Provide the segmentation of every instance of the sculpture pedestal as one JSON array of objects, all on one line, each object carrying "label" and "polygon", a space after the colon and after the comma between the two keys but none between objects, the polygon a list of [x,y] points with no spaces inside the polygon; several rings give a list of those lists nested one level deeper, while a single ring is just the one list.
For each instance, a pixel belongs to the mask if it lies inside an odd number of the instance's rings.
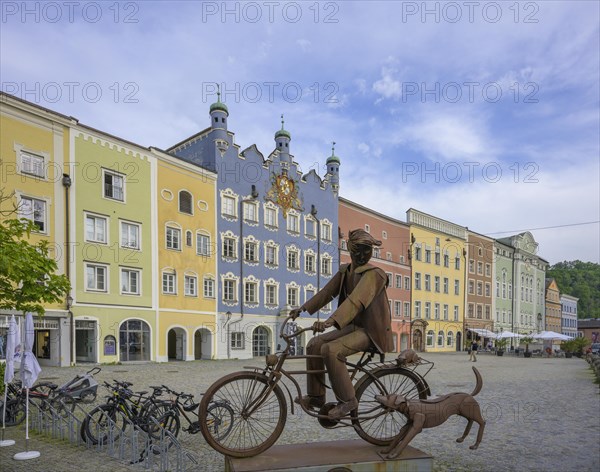
[{"label": "sculpture pedestal", "polygon": [[433,467],[433,457],[408,445],[399,458],[392,460],[385,460],[378,454],[384,447],[372,445],[362,440],[347,440],[274,446],[262,454],[249,458],[225,458],[225,472],[248,472],[271,471],[284,472],[288,471],[317,472],[327,472],[335,470],[346,472],[371,472],[375,470],[379,472],[431,472]]}]

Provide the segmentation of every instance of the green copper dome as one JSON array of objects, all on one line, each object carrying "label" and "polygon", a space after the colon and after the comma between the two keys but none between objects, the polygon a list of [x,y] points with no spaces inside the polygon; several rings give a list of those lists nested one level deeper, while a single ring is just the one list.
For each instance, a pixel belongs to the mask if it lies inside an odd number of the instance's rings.
[{"label": "green copper dome", "polygon": [[326,164],[335,163],[337,164],[341,164],[340,158],[334,154],[335,144],[337,143],[333,142],[332,145],[332,152],[331,156],[329,156],[326,162]]},{"label": "green copper dome", "polygon": [[281,117],[281,121],[282,125],[280,130],[278,130],[275,134],[275,139],[277,139],[279,137],[285,137],[291,140],[291,136],[290,132],[284,129],[284,118],[282,113]]},{"label": "green copper dome", "polygon": [[218,85],[217,86],[217,102],[211,104],[210,109],[210,114],[214,111],[222,111],[226,113],[228,116],[228,109],[226,105],[220,101],[220,91]]}]

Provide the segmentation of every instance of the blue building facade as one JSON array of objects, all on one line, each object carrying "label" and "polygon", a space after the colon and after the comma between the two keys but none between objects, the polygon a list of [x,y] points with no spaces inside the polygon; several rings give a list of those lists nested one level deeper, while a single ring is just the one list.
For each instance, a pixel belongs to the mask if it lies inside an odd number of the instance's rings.
[{"label": "blue building facade", "polygon": [[[321,178],[314,169],[304,175],[291,153],[291,134],[284,129],[283,115],[281,129],[275,133],[275,147],[266,159],[254,144],[242,150],[234,141],[234,134],[228,130],[229,111],[219,99],[210,108],[211,126],[169,149],[172,154],[184,160],[196,163],[217,173],[217,240],[210,243],[217,256],[217,278],[214,282],[214,296],[218,297],[216,358],[246,358],[264,355],[275,351],[280,343],[279,328],[289,311],[300,306],[328,282],[339,268],[338,239],[338,201],[340,160],[332,153],[325,161],[327,173]],[[299,327],[309,326],[315,320],[304,315],[296,321]],[[303,352],[308,337],[297,339],[296,352]],[[326,318],[335,307],[327,306],[321,312]]]}]

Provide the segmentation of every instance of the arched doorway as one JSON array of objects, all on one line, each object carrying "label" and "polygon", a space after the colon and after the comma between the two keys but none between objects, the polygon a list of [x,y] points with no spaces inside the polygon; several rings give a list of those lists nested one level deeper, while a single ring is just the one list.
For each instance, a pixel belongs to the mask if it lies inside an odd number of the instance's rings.
[{"label": "arched doorway", "polygon": [[119,332],[119,349],[121,362],[134,361],[149,361],[151,354],[151,341],[149,325],[144,320],[131,319],[122,323]]},{"label": "arched doorway", "polygon": [[415,329],[413,333],[413,349],[418,352],[422,352],[423,350],[423,332],[419,329]]},{"label": "arched doorway", "polygon": [[253,356],[256,357],[264,356],[270,353],[270,334],[268,330],[263,326],[259,326],[254,330],[252,335],[253,349]]},{"label": "arched doorway", "polygon": [[456,351],[461,351],[462,341],[462,337],[461,332],[457,332],[456,337]]},{"label": "arched doorway", "polygon": [[186,332],[181,328],[173,328],[168,331],[167,346],[167,352],[169,360],[185,360],[186,348]]},{"label": "arched doorway", "polygon": [[194,360],[207,359],[211,359],[211,333],[208,329],[202,328],[195,331],[194,336]]}]

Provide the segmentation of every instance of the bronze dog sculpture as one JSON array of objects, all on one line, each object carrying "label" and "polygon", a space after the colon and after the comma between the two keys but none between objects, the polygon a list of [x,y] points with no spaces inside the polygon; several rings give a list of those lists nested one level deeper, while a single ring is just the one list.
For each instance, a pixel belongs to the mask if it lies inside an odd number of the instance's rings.
[{"label": "bronze dog sculpture", "polygon": [[397,364],[400,366],[419,363],[420,358],[415,350],[411,349],[406,349],[401,351],[398,356],[396,360]]},{"label": "bronze dog sculpture", "polygon": [[482,416],[478,402],[474,398],[481,390],[483,383],[479,371],[473,367],[476,378],[476,385],[474,390],[471,394],[463,393],[453,393],[427,400],[412,399],[408,400],[401,395],[396,394],[382,395],[376,395],[376,400],[384,406],[393,410],[397,410],[408,418],[407,424],[402,428],[390,446],[382,451],[386,459],[393,459],[400,455],[412,439],[425,428],[430,428],[441,425],[452,415],[457,415],[465,417],[468,421],[463,435],[455,441],[462,443],[469,433],[474,421],[479,425],[476,442],[469,449],[475,449],[479,446],[484,432],[485,422]]}]

